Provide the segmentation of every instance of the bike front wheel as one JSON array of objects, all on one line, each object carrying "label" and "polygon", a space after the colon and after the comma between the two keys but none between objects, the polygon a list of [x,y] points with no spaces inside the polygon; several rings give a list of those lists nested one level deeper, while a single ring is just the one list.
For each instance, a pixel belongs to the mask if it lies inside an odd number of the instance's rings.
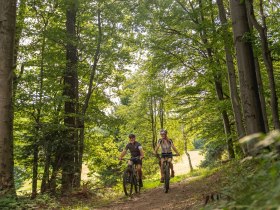
[{"label": "bike front wheel", "polygon": [[126,169],[123,175],[123,189],[126,196],[131,196],[133,189],[134,183],[133,176],[130,170],[127,169],[127,171]]},{"label": "bike front wheel", "polygon": [[165,193],[168,193],[170,181],[170,167],[168,162],[167,162],[164,168],[164,177],[165,175],[164,180],[164,185]]},{"label": "bike front wheel", "polygon": [[140,193],[140,186],[138,178],[135,176],[134,175],[133,182],[134,188],[136,193]]}]

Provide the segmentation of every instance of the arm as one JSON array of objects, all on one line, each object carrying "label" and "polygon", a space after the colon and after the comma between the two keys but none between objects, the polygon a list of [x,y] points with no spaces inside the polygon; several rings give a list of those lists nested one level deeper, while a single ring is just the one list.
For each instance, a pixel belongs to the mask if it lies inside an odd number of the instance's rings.
[{"label": "arm", "polygon": [[140,159],[143,159],[144,157],[144,152],[142,148],[140,150]]},{"label": "arm", "polygon": [[122,159],[125,155],[127,152],[127,150],[125,148],[121,153],[119,159],[119,160],[123,160]]},{"label": "arm", "polygon": [[177,149],[172,142],[172,146],[171,144],[173,150],[175,151],[177,155],[180,155]]},{"label": "arm", "polygon": [[157,154],[157,152],[160,146],[160,144],[157,144],[157,145],[154,150],[154,154]]}]

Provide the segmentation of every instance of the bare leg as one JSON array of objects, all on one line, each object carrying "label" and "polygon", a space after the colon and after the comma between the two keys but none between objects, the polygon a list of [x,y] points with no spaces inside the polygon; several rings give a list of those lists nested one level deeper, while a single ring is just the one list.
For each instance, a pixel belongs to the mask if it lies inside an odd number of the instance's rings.
[{"label": "bare leg", "polygon": [[139,177],[139,179],[142,179],[142,166],[139,164],[137,164],[137,170]]},{"label": "bare leg", "polygon": [[163,161],[164,163],[164,158],[162,158],[161,161],[161,177],[164,177],[164,166]]},{"label": "bare leg", "polygon": [[137,172],[139,177],[139,181],[140,187],[143,187],[142,174],[142,168],[141,164],[138,164],[137,167]]},{"label": "bare leg", "polygon": [[173,166],[172,159],[169,159],[171,172],[171,177],[174,177],[174,171]]}]

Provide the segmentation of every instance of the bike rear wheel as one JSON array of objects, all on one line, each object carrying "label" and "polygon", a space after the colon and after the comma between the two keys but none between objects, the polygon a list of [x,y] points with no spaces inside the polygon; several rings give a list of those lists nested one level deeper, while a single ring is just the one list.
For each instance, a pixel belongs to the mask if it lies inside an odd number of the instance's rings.
[{"label": "bike rear wheel", "polygon": [[126,196],[131,196],[133,189],[134,183],[134,179],[132,173],[129,169],[126,169],[123,175],[123,189]]},{"label": "bike rear wheel", "polygon": [[165,163],[164,172],[164,185],[165,193],[168,193],[170,181],[170,169],[169,162],[167,162]]}]

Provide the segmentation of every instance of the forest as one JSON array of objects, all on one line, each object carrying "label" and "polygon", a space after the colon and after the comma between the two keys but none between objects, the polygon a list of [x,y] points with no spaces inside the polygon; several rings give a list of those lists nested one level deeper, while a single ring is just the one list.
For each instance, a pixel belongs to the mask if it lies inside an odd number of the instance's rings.
[{"label": "forest", "polygon": [[[275,0],[82,0],[0,0],[0,209],[182,209],[278,209],[280,205],[280,128],[278,99],[280,91],[280,2]],[[186,155],[191,171],[187,174],[175,176],[171,181],[170,193],[166,194],[160,189],[158,160],[153,153],[160,137],[159,132],[165,128],[181,155]],[[124,196],[122,189],[122,175],[126,165],[117,158],[129,141],[128,135],[132,133],[136,135],[136,140],[142,144],[145,155],[142,166],[144,187],[142,192],[131,197]],[[204,158],[198,167],[192,169],[189,151],[199,151]],[[158,194],[165,196],[166,203],[161,200]],[[133,207],[138,202],[144,206]],[[180,161],[182,157],[176,157],[175,162]],[[151,204],[153,198],[158,204]]]}]

